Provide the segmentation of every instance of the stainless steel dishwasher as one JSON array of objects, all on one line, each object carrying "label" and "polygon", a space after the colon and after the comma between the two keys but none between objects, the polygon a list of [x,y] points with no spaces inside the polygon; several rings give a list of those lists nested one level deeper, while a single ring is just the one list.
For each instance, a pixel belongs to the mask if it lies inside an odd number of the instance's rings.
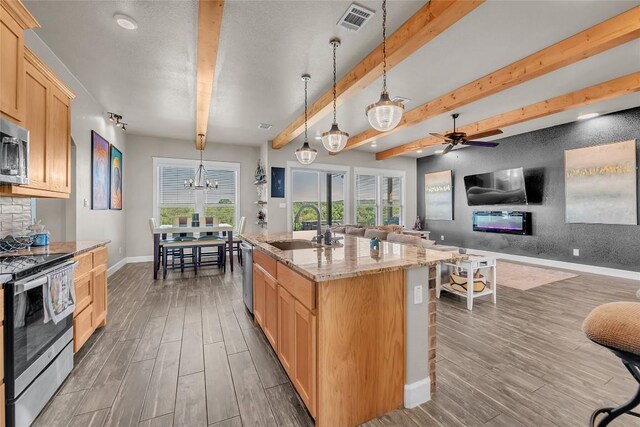
[{"label": "stainless steel dishwasher", "polygon": [[246,242],[242,242],[241,245],[242,260],[243,286],[243,297],[244,303],[248,310],[253,314],[253,253],[253,246]]}]

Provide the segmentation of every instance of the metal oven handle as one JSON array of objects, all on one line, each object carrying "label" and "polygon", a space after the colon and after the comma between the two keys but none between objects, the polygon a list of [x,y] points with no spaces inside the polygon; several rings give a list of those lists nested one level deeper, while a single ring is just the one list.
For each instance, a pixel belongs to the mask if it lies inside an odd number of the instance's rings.
[{"label": "metal oven handle", "polygon": [[17,295],[32,289],[45,285],[48,281],[48,276],[54,273],[65,269],[71,266],[75,267],[78,263],[75,261],[69,261],[57,266],[39,273],[35,279],[31,277],[23,279],[14,283],[14,295]]}]

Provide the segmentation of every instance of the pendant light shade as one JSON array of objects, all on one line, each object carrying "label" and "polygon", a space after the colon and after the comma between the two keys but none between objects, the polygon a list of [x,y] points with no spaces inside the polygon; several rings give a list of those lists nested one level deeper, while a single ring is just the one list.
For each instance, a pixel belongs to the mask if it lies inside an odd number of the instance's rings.
[{"label": "pendant light shade", "polygon": [[311,147],[308,142],[307,133],[307,120],[308,116],[307,97],[307,90],[308,82],[310,79],[310,74],[303,74],[300,78],[304,81],[305,101],[305,119],[304,142],[302,147],[298,148],[295,153],[297,159],[300,164],[307,165],[313,163],[317,155],[317,150]]},{"label": "pendant light shade", "polygon": [[330,42],[333,49],[333,123],[330,130],[322,134],[321,139],[325,149],[332,153],[336,153],[342,150],[346,146],[349,136],[349,134],[340,130],[337,123],[336,114],[336,50],[340,45],[340,38],[333,38]]},{"label": "pendant light shade", "polygon": [[404,110],[404,105],[400,102],[391,101],[387,92],[383,92],[378,102],[375,103],[368,106],[366,110],[367,117],[370,124],[373,128],[381,132],[385,132],[395,128],[398,125],[402,118]]},{"label": "pendant light shade", "polygon": [[401,121],[404,110],[404,105],[400,102],[395,102],[390,99],[387,89],[386,60],[386,0],[383,0],[382,10],[383,8],[383,87],[380,99],[376,103],[369,105],[366,109],[366,115],[371,126],[378,131],[385,132],[394,129]]}]

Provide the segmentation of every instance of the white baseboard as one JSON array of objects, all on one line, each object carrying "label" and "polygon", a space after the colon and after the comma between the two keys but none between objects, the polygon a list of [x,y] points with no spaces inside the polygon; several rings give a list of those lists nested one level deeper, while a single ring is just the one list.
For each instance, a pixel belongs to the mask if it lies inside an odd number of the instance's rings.
[{"label": "white baseboard", "polygon": [[127,264],[129,262],[127,258],[123,258],[112,266],[108,268],[107,272],[108,278],[112,275]]},{"label": "white baseboard", "polygon": [[431,382],[429,377],[411,384],[405,384],[404,389],[404,407],[410,409],[418,406],[430,400],[431,400],[431,396],[430,389]]},{"label": "white baseboard", "polygon": [[467,249],[467,253],[481,255],[493,256],[499,259],[509,260],[526,263],[563,269],[602,275],[640,281],[640,272],[602,267],[576,263],[539,258],[494,252],[471,249]]},{"label": "white baseboard", "polygon": [[153,256],[151,255],[149,256],[144,256],[128,257],[127,259],[127,263],[133,263],[152,262],[153,260]]}]

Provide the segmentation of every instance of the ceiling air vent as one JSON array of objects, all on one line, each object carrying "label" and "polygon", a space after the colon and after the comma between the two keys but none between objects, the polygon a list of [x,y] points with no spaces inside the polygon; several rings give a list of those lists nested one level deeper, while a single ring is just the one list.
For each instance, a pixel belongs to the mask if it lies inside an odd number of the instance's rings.
[{"label": "ceiling air vent", "polygon": [[391,101],[396,102],[400,102],[404,104],[406,104],[411,101],[411,99],[400,96],[394,96],[391,100]]},{"label": "ceiling air vent", "polygon": [[375,13],[374,11],[366,8],[362,6],[352,3],[344,14],[338,22],[337,25],[342,27],[350,31],[359,31],[371,18]]},{"label": "ceiling air vent", "polygon": [[272,125],[267,123],[260,123],[258,126],[259,129],[268,129],[272,128]]}]

